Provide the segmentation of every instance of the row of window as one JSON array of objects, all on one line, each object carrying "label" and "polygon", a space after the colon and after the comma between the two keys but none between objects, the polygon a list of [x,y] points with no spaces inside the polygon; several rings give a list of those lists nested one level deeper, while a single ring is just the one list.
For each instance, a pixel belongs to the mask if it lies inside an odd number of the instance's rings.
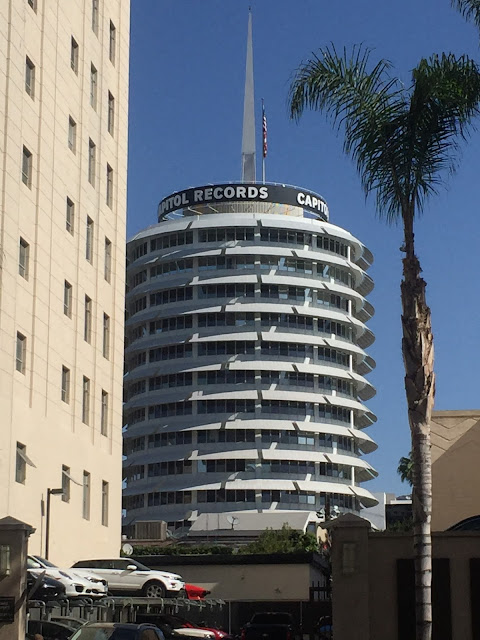
[{"label": "row of window", "polygon": [[[81,484],[82,488],[82,517],[88,521],[90,517],[91,489],[91,476],[90,472],[83,470],[82,483],[72,478],[70,466],[62,465],[61,474],[61,487],[62,491],[61,496],[62,501],[69,503],[71,498],[71,484]],[[16,446],[16,456],[15,481],[21,484],[25,484],[27,479],[27,467],[36,467],[27,454],[27,446],[17,441]],[[101,524],[108,527],[109,511],[109,483],[102,479],[101,490]]]},{"label": "row of window", "polygon": [[[22,181],[27,187],[31,189],[33,180],[33,153],[23,144],[22,153]],[[88,180],[91,185],[95,187],[96,179],[96,145],[91,138],[88,142]],[[111,209],[113,205],[114,183],[114,174],[113,169],[107,162],[106,169],[106,203]],[[76,133],[76,124],[70,117],[69,124],[69,146],[73,152],[74,148],[70,145],[74,145]]]},{"label": "row of window", "polygon": [[[316,385],[320,391],[335,391],[341,394],[353,397],[355,393],[355,388],[352,382],[342,379],[329,376],[317,376],[313,374],[294,372],[265,371],[259,372],[252,370],[224,370],[201,371],[196,374],[196,385],[201,386],[212,385],[219,386],[231,384],[244,384],[255,385],[256,376],[260,376],[262,385],[274,385],[302,387],[314,389]],[[170,388],[189,386],[194,385],[194,374],[189,372],[178,373],[152,377],[148,379],[148,391],[155,391]],[[136,382],[128,387],[126,397],[130,399],[147,391],[147,380],[143,379]],[[317,385],[314,384],[317,378]]]},{"label": "row of window", "polygon": [[[313,303],[319,306],[325,306],[349,312],[349,299],[325,290],[316,290],[309,287],[300,287],[283,285],[265,284],[261,285],[260,290],[256,293],[254,283],[238,283],[235,284],[199,285],[195,287],[196,299],[226,298],[230,299],[239,298],[253,298],[257,297],[269,299],[290,301],[294,303]],[[180,287],[181,288],[168,289],[150,294],[149,299],[149,307],[161,306],[171,303],[194,300],[194,288],[190,286]],[[147,296],[142,296],[130,304],[130,315],[135,314],[147,308]]]},{"label": "row of window", "polygon": [[[194,402],[196,402],[197,415],[223,413],[228,414],[249,413],[254,414],[256,410],[256,401],[252,399],[240,399],[223,399],[174,402],[152,405],[146,408],[138,408],[128,413],[128,424],[132,425],[143,421],[176,416],[193,415]],[[262,400],[259,408],[261,413],[268,414],[282,414],[286,416],[299,416],[304,417],[309,416],[327,420],[350,424],[351,410],[346,408],[328,404],[283,400]]]},{"label": "row of window", "polygon": [[[332,335],[347,340],[352,340],[352,327],[343,323],[322,318],[283,313],[260,313],[260,319],[261,327],[269,329],[273,327],[288,329],[294,331],[309,331],[326,335]],[[131,342],[144,337],[148,334],[154,335],[171,331],[176,331],[194,328],[194,315],[181,315],[162,319],[150,322],[147,329],[147,324],[139,325],[130,331]],[[203,328],[233,326],[237,327],[246,326],[255,326],[255,314],[251,312],[244,313],[232,312],[225,313],[201,313],[196,315],[196,328]]]},{"label": "row of window", "polygon": [[[254,269],[256,258],[252,256],[207,256],[196,259],[190,258],[165,262],[150,268],[150,273],[145,269],[135,274],[132,281],[133,288],[147,281],[150,274],[150,279],[155,279],[163,276],[191,272],[198,266],[198,271],[223,270],[233,270]],[[348,286],[352,286],[352,275],[344,269],[325,264],[307,260],[273,256],[263,256],[260,261],[261,269],[275,270],[315,275],[317,277],[339,281]]]},{"label": "row of window", "polygon": [[[325,506],[328,495],[330,506],[336,506],[342,509],[353,510],[359,510],[359,505],[353,496],[336,493],[317,493],[292,490],[262,490],[260,499],[262,503],[306,504],[318,507]],[[177,504],[192,504],[193,498],[192,491],[172,491],[168,492],[156,492],[148,493],[146,501],[144,494],[133,496],[125,496],[123,504],[124,509],[144,508],[145,503],[148,507]],[[196,503],[255,503],[257,499],[255,490],[231,489],[215,489],[211,490],[196,490]]]},{"label": "row of window", "polygon": [[[262,474],[282,474],[305,475],[309,474],[350,480],[352,477],[351,466],[324,462],[317,463],[318,469],[314,461],[280,460],[264,460],[258,463],[256,459],[216,459],[212,460],[196,460],[195,470],[192,460],[163,461],[146,465],[147,477],[152,477],[191,474],[195,471],[199,473],[224,473],[247,472],[254,473],[258,470]],[[126,470],[126,481],[133,481],[142,480],[145,476],[145,465],[136,465]]]},{"label": "row of window", "polygon": [[[19,243],[19,257],[18,266],[19,274],[28,281],[30,273],[30,246],[26,239],[20,236]],[[94,221],[87,215],[86,226],[86,238],[85,257],[89,262],[93,262],[94,236]],[[111,283],[112,263],[112,243],[109,238],[105,236],[104,241],[104,278],[107,282]],[[67,197],[66,229],[73,235],[74,231],[74,203]]]},{"label": "row of window", "polygon": [[[331,237],[308,233],[281,229],[262,228],[260,230],[260,241],[274,243],[315,247],[346,257],[348,256],[348,245]],[[131,255],[132,261],[136,260],[149,252],[153,252],[172,247],[193,244],[194,240],[193,231],[182,231],[163,235],[150,240],[150,244],[146,241],[136,246]],[[242,241],[255,242],[255,229],[251,227],[244,228],[238,227],[203,229],[198,230],[198,243],[216,243],[232,241]]]},{"label": "row of window", "polygon": [[[260,354],[265,357],[312,358],[316,361],[322,361],[334,363],[345,368],[349,367],[349,355],[341,351],[327,347],[316,347],[299,343],[262,342],[260,346]],[[255,341],[221,341],[219,342],[211,342],[197,343],[196,356],[229,355],[255,355]],[[194,356],[193,343],[182,343],[148,350],[150,363],[166,360],[189,358]],[[132,370],[147,363],[147,352],[140,352],[128,359],[127,370]],[[315,359],[315,349],[317,354]]]},{"label": "row of window", "polygon": [[[189,445],[193,443],[192,433],[196,433],[196,444],[237,443],[256,443],[256,432],[252,429],[226,429],[224,430],[201,430],[151,434],[147,437],[143,436],[124,440],[124,454],[126,455],[145,450],[146,444],[148,449],[169,446]],[[262,445],[274,443],[315,447],[316,443],[321,448],[333,449],[334,443],[339,450],[358,452],[353,437],[322,433],[287,431],[272,429],[263,429],[259,431]]]}]

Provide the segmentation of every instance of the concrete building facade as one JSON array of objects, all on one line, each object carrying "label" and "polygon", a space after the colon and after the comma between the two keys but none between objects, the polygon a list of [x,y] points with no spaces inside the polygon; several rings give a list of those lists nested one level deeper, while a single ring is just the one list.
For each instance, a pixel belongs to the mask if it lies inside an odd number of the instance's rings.
[{"label": "concrete building facade", "polygon": [[116,0],[73,0],[67,3],[56,0],[7,0],[0,4],[0,156],[1,162],[0,245],[0,406],[2,437],[0,443],[0,516],[12,516],[32,525],[37,531],[30,539],[30,553],[45,554],[47,489],[63,489],[63,495],[51,495],[50,525],[50,558],[57,563],[69,563],[81,556],[118,553],[120,541],[121,459],[121,417],[123,354],[129,29],[129,1]]},{"label": "concrete building facade", "polygon": [[124,397],[125,449],[125,475],[124,505],[127,525],[140,520],[166,520],[171,528],[188,527],[198,514],[240,511],[303,511],[315,514],[319,509],[353,513],[377,501],[361,484],[377,474],[360,455],[377,447],[364,431],[376,418],[363,403],[375,394],[365,376],[375,364],[365,350],[375,338],[366,325],[374,310],[365,297],[374,286],[366,272],[373,259],[368,249],[348,232],[328,222],[328,207],[320,196],[281,184],[249,184],[209,185],[171,195],[159,204],[159,223],[139,233],[127,243],[128,279]]}]

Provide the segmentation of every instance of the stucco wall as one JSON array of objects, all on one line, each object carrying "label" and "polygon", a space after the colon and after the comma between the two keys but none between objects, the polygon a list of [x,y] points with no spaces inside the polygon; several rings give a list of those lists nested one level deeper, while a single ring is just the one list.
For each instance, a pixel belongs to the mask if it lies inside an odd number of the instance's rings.
[{"label": "stucco wall", "polygon": [[461,411],[435,411],[432,416],[432,484],[433,494],[432,517],[432,531],[443,530],[468,517],[480,514],[480,499],[478,489],[480,485],[480,410],[463,410]]}]

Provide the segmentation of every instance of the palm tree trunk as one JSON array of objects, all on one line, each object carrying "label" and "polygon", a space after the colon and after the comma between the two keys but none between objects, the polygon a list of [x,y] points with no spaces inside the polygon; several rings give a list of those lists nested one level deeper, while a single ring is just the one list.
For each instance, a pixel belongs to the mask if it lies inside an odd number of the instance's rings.
[{"label": "palm tree trunk", "polygon": [[403,340],[402,348],[405,370],[405,385],[412,442],[413,472],[413,511],[416,615],[416,640],[431,640],[432,626],[431,584],[432,566],[431,543],[431,519],[432,497],[431,468],[430,423],[434,399],[433,338],[431,327],[431,314],[425,298],[426,283],[421,276],[420,263],[414,252],[413,211],[408,211],[403,215],[406,255],[403,261],[403,278],[401,287]]}]

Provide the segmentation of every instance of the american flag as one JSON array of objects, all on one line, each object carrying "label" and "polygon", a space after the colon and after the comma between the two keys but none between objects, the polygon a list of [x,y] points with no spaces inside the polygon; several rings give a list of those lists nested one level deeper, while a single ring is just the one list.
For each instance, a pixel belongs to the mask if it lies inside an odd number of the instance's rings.
[{"label": "american flag", "polygon": [[262,122],[263,144],[263,157],[264,159],[267,155],[267,148],[268,150],[267,141],[267,122],[264,105],[262,103]]}]

